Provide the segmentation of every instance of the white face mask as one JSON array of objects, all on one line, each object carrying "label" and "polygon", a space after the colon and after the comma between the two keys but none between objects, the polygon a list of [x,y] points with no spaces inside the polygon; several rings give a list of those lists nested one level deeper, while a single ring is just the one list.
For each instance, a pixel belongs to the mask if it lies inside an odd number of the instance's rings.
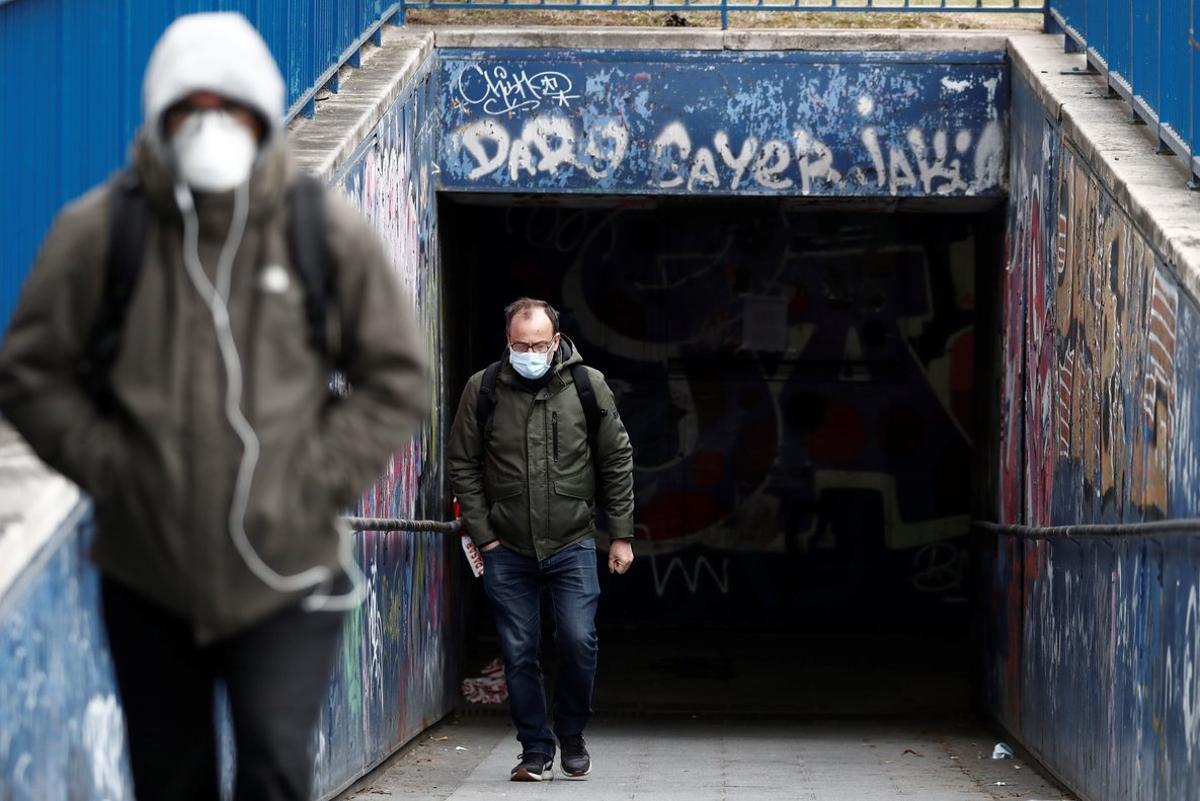
[{"label": "white face mask", "polygon": [[254,134],[224,111],[214,109],[191,113],[170,142],[179,175],[193,190],[204,192],[225,192],[236,188],[249,178],[258,149]]},{"label": "white face mask", "polygon": [[526,379],[535,380],[539,379],[548,371],[550,360],[553,350],[546,354],[541,354],[533,352],[521,353],[510,350],[510,363],[518,373]]}]

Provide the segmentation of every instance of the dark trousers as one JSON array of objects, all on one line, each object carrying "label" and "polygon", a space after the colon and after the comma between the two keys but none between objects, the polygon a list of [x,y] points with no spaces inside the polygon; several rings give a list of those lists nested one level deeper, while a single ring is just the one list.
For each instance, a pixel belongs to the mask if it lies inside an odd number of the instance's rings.
[{"label": "dark trousers", "polygon": [[[581,734],[591,715],[591,705],[598,650],[595,617],[600,593],[595,542],[589,539],[571,546],[541,562],[501,547],[485,552],[484,588],[493,608],[505,666],[511,715],[517,730],[517,737],[526,752],[542,752],[553,758],[556,738]],[[553,605],[555,628],[556,661],[553,731],[548,722],[544,682],[539,660],[541,637],[540,597],[543,588],[547,590]]]},{"label": "dark trousers", "polygon": [[343,615],[291,608],[230,639],[206,646],[195,645],[189,624],[111,580],[102,581],[103,612],[125,719],[136,801],[218,801],[217,734],[214,721],[216,681],[221,680],[227,687],[236,747],[235,801],[309,801],[313,769],[310,740],[325,695]]}]

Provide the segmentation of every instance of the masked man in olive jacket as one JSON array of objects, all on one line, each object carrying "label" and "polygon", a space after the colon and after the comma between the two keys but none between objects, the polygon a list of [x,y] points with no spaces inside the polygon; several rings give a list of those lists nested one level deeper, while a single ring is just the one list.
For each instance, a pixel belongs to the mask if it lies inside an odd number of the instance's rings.
[{"label": "masked man in olive jacket", "polygon": [[[266,45],[246,20],[236,13],[183,16],[166,30],[151,56],[144,82],[145,123],[133,147],[132,169],[67,206],[56,219],[25,286],[0,353],[0,410],[43,460],[92,494],[97,524],[92,556],[101,573],[103,613],[123,707],[136,799],[219,799],[213,686],[222,681],[228,691],[237,752],[234,796],[237,801],[308,801],[313,770],[308,746],[325,693],[344,610],[358,603],[360,580],[347,532],[337,535],[336,514],[355,501],[426,412],[428,389],[421,341],[379,238],[351,205],[316,185],[315,244],[325,251],[327,325],[318,333],[305,306],[313,297],[296,266],[303,253],[290,246],[292,199],[300,179],[287,152],[283,122],[285,85]],[[114,241],[138,207],[143,221],[135,237],[114,249]],[[342,397],[330,396],[330,375],[336,363],[351,389]],[[96,364],[96,339],[117,337],[109,363]],[[137,276],[129,294],[110,291],[116,274]]]},{"label": "masked man in olive jacket", "polygon": [[[581,353],[559,332],[557,312],[546,302],[523,297],[505,309],[508,350],[496,376],[490,419],[480,420],[480,395],[487,370],[473,375],[465,389],[451,431],[447,457],[450,480],[460,503],[465,525],[484,556],[484,588],[493,607],[505,665],[511,712],[524,753],[510,775],[516,782],[551,779],[556,740],[561,749],[561,769],[567,778],[587,777],[592,766],[582,735],[590,714],[597,655],[595,616],[599,597],[594,514],[596,498],[605,499],[610,541],[608,565],[611,572],[624,573],[633,562],[633,449],[602,373],[582,366]],[[557,657],[552,730],[548,721],[542,675],[538,660],[540,641],[540,594],[544,587],[552,599]],[[591,386],[598,423],[591,434],[576,375]]]}]

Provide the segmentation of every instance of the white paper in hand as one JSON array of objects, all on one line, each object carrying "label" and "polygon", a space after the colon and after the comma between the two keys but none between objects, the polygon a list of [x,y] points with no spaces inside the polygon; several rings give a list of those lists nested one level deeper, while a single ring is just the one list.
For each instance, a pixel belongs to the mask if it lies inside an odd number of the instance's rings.
[{"label": "white paper in hand", "polygon": [[480,578],[484,572],[484,563],[480,552],[469,535],[462,535],[462,547],[475,578]]}]

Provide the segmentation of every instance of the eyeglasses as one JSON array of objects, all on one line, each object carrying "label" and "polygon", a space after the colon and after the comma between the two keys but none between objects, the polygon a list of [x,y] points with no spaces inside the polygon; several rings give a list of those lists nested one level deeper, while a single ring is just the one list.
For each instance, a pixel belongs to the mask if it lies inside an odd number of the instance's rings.
[{"label": "eyeglasses", "polygon": [[552,341],[543,341],[534,343],[516,342],[512,342],[509,346],[511,350],[517,353],[525,353],[532,352],[540,354],[547,354],[553,345]]}]

